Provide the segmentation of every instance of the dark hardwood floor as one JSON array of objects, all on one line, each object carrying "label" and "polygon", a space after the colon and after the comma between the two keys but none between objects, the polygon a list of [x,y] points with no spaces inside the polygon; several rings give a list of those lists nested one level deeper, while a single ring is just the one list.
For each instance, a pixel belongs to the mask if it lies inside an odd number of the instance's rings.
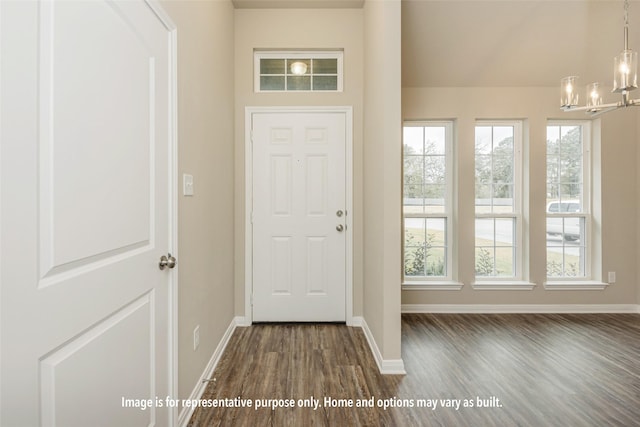
[{"label": "dark hardwood floor", "polygon": [[[625,426],[640,426],[640,315],[615,314],[550,315],[546,314],[436,314],[432,315],[402,315],[402,353],[407,376],[380,376],[362,330],[335,324],[260,324],[236,330],[202,399],[252,399],[252,408],[198,408],[191,419],[190,426],[498,426]],[[369,403],[373,396],[374,408],[324,407],[324,397]],[[294,399],[294,408],[254,408],[257,399]],[[320,400],[318,409],[300,407],[298,400],[312,397]],[[438,401],[435,410],[428,406],[432,399]],[[382,408],[385,402],[396,407]]]}]

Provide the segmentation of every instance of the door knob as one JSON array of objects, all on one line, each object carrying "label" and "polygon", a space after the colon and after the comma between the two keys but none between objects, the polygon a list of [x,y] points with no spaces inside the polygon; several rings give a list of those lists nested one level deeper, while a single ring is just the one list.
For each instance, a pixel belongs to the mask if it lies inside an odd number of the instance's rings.
[{"label": "door knob", "polygon": [[342,217],[344,212],[342,210],[338,210],[336,213],[337,217]]},{"label": "door knob", "polygon": [[170,269],[174,268],[176,264],[176,259],[169,253],[168,252],[168,256],[162,255],[160,259],[159,266],[159,270],[164,270],[166,266]]},{"label": "door knob", "polygon": [[340,232],[342,232],[344,230],[344,226],[341,224],[340,224],[336,226],[336,230]]}]

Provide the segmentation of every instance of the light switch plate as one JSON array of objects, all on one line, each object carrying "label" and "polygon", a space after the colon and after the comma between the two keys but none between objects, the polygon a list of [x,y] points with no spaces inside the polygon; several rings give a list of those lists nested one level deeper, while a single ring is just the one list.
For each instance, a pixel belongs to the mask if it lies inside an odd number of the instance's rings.
[{"label": "light switch plate", "polygon": [[193,196],[194,194],[194,189],[193,176],[189,174],[183,174],[183,195],[186,196]]}]

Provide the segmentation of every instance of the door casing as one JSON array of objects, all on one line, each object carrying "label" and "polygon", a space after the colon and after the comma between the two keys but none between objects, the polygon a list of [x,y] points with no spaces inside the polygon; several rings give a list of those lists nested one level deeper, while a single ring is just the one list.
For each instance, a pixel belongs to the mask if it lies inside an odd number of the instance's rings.
[{"label": "door casing", "polygon": [[253,115],[263,113],[279,113],[283,114],[296,113],[314,113],[318,114],[333,113],[344,114],[346,134],[345,143],[345,180],[346,210],[347,214],[345,218],[346,225],[345,236],[346,271],[345,284],[346,324],[352,327],[353,323],[353,108],[349,106],[295,106],[291,107],[245,107],[245,252],[245,311],[243,325],[248,326],[252,324],[253,265],[253,229],[252,225],[253,207],[253,164],[252,129]]}]

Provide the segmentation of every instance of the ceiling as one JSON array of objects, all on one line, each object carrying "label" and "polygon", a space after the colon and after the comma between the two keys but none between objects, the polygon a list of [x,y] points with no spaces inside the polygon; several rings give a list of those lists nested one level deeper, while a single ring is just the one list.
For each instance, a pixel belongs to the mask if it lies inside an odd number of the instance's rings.
[{"label": "ceiling", "polygon": [[[567,1],[543,0],[532,1],[518,0],[505,1],[459,0],[434,1],[430,0],[402,0],[402,78],[404,87],[558,86],[560,78],[569,75],[578,75],[582,85],[595,80],[610,86],[613,73],[613,59],[623,47],[623,1],[571,0]],[[630,5],[630,48],[640,48],[640,1],[633,0]]]}]

